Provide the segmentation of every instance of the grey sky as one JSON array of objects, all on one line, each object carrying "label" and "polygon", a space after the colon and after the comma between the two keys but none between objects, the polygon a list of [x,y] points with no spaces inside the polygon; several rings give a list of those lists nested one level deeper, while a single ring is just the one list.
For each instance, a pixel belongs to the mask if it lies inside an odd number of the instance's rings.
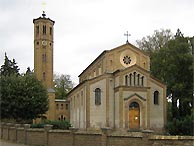
[{"label": "grey sky", "polygon": [[[20,68],[20,72],[24,72],[28,66],[33,70],[33,18],[37,18],[42,15],[42,10],[46,11],[47,16],[56,22],[54,26],[54,72],[71,75],[72,79],[75,83],[78,83],[78,75],[104,50],[108,50],[124,44],[126,41],[124,34],[127,30],[131,35],[129,38],[129,42],[135,45],[135,40],[140,39],[145,36],[153,34],[154,30],[163,28],[168,29],[175,33],[178,27],[184,34],[184,36],[194,36],[194,0],[112,0],[32,0],[0,0],[0,14],[1,18],[0,31],[0,63],[2,66],[4,59],[4,54],[6,51],[10,59],[15,58]],[[43,1],[46,5],[42,5]]]}]

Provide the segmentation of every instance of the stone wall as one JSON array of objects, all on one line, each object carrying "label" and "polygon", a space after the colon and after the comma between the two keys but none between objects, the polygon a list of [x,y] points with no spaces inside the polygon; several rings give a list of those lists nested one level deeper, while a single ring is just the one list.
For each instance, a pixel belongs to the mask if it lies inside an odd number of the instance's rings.
[{"label": "stone wall", "polygon": [[5,123],[1,123],[0,131],[1,139],[8,141],[12,141],[12,142],[25,144],[35,146],[124,146],[128,145],[131,146],[175,146],[173,145],[180,146],[194,146],[194,136],[168,136],[156,135],[151,131],[132,132],[126,131],[112,131],[108,128],[102,128],[101,131],[82,131],[72,128],[69,130],[52,130],[52,125],[47,125],[42,129],[32,129],[28,123],[22,126],[18,124]]}]

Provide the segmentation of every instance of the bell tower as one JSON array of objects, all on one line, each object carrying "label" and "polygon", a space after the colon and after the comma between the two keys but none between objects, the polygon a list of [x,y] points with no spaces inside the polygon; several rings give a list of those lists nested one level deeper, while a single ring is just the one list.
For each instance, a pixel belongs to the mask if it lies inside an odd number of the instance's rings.
[{"label": "bell tower", "polygon": [[43,84],[47,89],[48,96],[49,100],[49,108],[46,114],[45,113],[46,118],[50,120],[54,120],[55,118],[55,92],[53,89],[53,46],[54,42],[53,39],[54,31],[54,27],[53,27],[55,22],[49,18],[46,18],[46,15],[44,11],[43,12],[42,17],[36,18],[38,19],[33,19],[34,27],[34,71],[38,80],[42,82]]},{"label": "bell tower", "polygon": [[36,18],[38,19],[33,19],[34,27],[34,70],[38,80],[42,81],[45,87],[48,88],[53,88],[53,43],[54,45],[53,38],[54,31],[53,27],[55,22],[49,18],[46,18],[46,15],[44,11],[43,12],[42,17]]}]

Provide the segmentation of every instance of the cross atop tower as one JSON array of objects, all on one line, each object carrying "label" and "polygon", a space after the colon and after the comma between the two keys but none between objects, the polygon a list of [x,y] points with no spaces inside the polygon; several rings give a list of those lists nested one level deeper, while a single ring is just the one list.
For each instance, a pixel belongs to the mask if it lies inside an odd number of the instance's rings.
[{"label": "cross atop tower", "polygon": [[127,36],[127,40],[126,43],[130,43],[128,41],[128,37],[132,35],[128,33],[128,30],[127,33],[124,34],[124,36]]},{"label": "cross atop tower", "polygon": [[44,10],[42,15],[44,19],[46,16],[45,11]]}]

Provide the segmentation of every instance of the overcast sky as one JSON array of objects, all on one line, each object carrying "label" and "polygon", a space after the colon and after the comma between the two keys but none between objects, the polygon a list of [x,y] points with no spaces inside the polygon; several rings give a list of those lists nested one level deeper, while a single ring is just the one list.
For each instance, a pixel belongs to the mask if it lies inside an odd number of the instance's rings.
[{"label": "overcast sky", "polygon": [[6,52],[10,60],[11,59],[15,59],[20,68],[20,72],[26,72],[27,67],[34,68],[33,33],[33,18],[37,18],[41,16],[43,10],[46,11],[46,16],[55,21],[54,30],[54,72],[61,74],[69,74],[74,83],[78,84],[78,75],[104,50],[109,50],[118,46],[123,45],[126,41],[124,34],[127,30],[131,35],[129,38],[129,42],[135,45],[135,41],[140,39],[148,35],[152,35],[154,31],[162,28],[169,29],[175,34],[178,27],[185,36],[194,36],[194,0],[0,0],[0,17],[1,21],[0,26],[0,65],[2,65],[4,61],[4,53]]}]

